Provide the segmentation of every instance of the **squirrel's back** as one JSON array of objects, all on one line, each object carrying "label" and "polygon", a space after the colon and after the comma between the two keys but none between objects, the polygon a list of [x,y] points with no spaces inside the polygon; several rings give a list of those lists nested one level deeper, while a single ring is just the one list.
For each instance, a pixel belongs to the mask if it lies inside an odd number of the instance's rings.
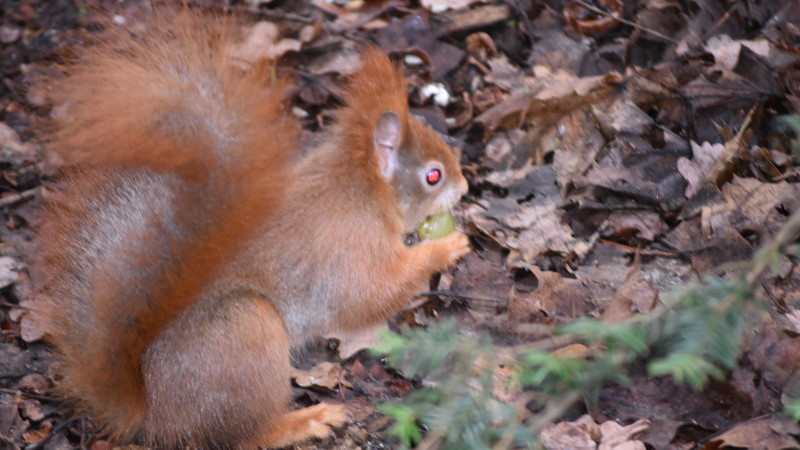
[{"label": "squirrel's back", "polygon": [[223,264],[253,237],[253,223],[263,223],[272,211],[286,172],[284,168],[295,149],[298,125],[286,116],[287,82],[276,78],[270,64],[237,61],[235,47],[244,37],[235,21],[183,12],[160,12],[149,18],[147,26],[126,28],[113,25],[61,67],[62,73],[48,81],[53,103],[59,107],[55,133],[48,143],[68,165],[82,168],[68,171],[46,207],[39,236],[42,243],[47,304],[41,310],[66,366],[60,387],[77,409],[92,415],[111,437],[126,440],[142,438],[142,423],[147,410],[140,356],[163,328],[189,306]]}]

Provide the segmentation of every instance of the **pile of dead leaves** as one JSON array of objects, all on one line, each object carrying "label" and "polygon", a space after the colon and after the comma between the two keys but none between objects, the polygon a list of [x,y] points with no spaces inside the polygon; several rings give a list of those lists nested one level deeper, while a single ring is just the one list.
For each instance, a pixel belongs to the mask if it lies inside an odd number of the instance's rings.
[{"label": "pile of dead leaves", "polygon": [[[588,316],[616,322],[657,308],[664,292],[706,275],[733,277],[799,206],[796,132],[779,117],[800,112],[800,3],[793,0],[482,1],[400,0],[214,1],[194,1],[195,7],[237,10],[255,23],[238,56],[244,61],[275,56],[296,79],[293,113],[302,118],[309,134],[328,125],[340,98],[341,81],[359,65],[359,46],[371,41],[393,56],[409,77],[412,109],[458,148],[471,186],[458,218],[476,247],[455,270],[437,279],[432,300],[398,319],[408,324],[427,324],[440,314],[454,315],[465,330],[489,330],[498,345],[519,344],[530,336],[516,332],[518,323],[557,324]],[[26,302],[34,302],[24,265],[37,255],[30,230],[42,178],[54,170],[42,161],[31,139],[42,110],[41,93],[23,88],[45,54],[76,41],[76,29],[92,30],[99,14],[117,14],[117,23],[142,12],[136,2],[84,1],[7,0],[0,22],[0,164],[4,223],[0,256],[0,443],[9,449],[47,440],[47,448],[71,448],[94,439],[50,395],[53,356],[40,339],[46,331],[25,319]],[[800,362],[800,269],[790,255],[760,285],[772,313],[752,333],[738,368],[699,392],[641,372],[628,386],[608,386],[579,420],[558,422],[541,434],[548,448],[653,448],[797,447],[798,427],[779,416],[782,397],[797,385]],[[337,398],[351,406],[356,421],[328,442],[308,444],[308,448],[368,448],[397,445],[379,436],[389,421],[374,411],[374,403],[409,393],[415,386],[361,351],[374,335],[336,336],[338,347],[319,357],[332,360],[293,374],[300,403]]]}]

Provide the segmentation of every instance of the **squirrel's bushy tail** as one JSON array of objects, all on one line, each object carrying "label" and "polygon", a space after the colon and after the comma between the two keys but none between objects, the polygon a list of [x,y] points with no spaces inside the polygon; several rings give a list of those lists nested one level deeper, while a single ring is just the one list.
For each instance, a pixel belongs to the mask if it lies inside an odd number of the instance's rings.
[{"label": "squirrel's bushy tail", "polygon": [[[278,198],[285,166],[295,148],[299,125],[286,117],[287,80],[276,79],[271,64],[236,61],[237,47],[247,37],[236,21],[181,11],[159,11],[145,21],[124,26],[112,25],[84,49],[79,49],[47,84],[54,104],[55,129],[48,145],[74,170],[67,170],[62,191],[47,205],[39,235],[43,245],[43,276],[47,301],[42,310],[53,341],[65,360],[62,392],[81,410],[91,414],[110,436],[121,440],[153,438],[140,428],[148,410],[140,356],[164,326],[181,313],[214,275],[247,241]],[[163,442],[178,443],[182,437],[174,436]]]}]

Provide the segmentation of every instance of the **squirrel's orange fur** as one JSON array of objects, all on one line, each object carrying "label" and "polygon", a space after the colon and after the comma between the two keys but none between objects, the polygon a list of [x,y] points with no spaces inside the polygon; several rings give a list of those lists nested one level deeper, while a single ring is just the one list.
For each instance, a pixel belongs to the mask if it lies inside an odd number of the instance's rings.
[{"label": "squirrel's orange fur", "polygon": [[[108,31],[64,68],[62,78],[48,82],[54,104],[63,105],[51,146],[71,168],[63,178],[61,191],[48,202],[39,234],[45,253],[40,268],[46,300],[40,309],[64,362],[59,390],[79,412],[90,414],[111,439],[160,447],[239,448],[281,445],[326,434],[346,420],[343,406],[322,404],[289,413],[289,351],[317,334],[369,325],[399,311],[435,272],[446,268],[469,250],[462,233],[408,247],[402,237],[428,215],[451,207],[467,189],[456,159],[436,135],[408,114],[405,79],[382,52],[373,48],[364,50],[362,67],[345,89],[346,104],[321,147],[298,152],[298,124],[286,114],[288,80],[275,79],[271,65],[262,62],[245,67],[231,56],[244,27],[221,18],[161,13],[133,31]],[[425,172],[441,169],[442,182],[426,186]]]}]

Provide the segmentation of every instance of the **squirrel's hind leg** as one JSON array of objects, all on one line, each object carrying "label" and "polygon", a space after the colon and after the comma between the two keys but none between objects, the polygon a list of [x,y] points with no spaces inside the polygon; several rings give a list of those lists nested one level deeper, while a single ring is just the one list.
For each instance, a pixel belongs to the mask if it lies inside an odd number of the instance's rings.
[{"label": "squirrel's hind leg", "polygon": [[283,447],[312,438],[325,438],[332,434],[332,428],[343,426],[350,420],[348,412],[344,405],[338,404],[321,403],[316,405],[289,412],[284,415],[276,422],[271,424],[264,430],[264,434],[250,443],[254,446],[265,446],[269,448]]},{"label": "squirrel's hind leg", "polygon": [[291,399],[289,346],[283,322],[274,307],[263,297],[247,289],[226,290],[208,295],[194,303],[163,330],[142,357],[147,405],[145,428],[146,440],[156,448],[179,448],[189,444],[202,448],[242,448],[245,443],[263,434],[264,427],[274,428],[288,410]]},{"label": "squirrel's hind leg", "polygon": [[328,437],[332,428],[348,422],[348,413],[344,406],[324,403],[294,411],[287,411],[291,400],[289,346],[283,321],[273,306],[263,296],[244,288],[209,295],[195,303],[162,331],[143,357],[143,369],[148,400],[148,409],[145,429],[149,441],[158,447],[177,448],[189,443],[205,448],[239,448],[278,447],[316,437]]}]

